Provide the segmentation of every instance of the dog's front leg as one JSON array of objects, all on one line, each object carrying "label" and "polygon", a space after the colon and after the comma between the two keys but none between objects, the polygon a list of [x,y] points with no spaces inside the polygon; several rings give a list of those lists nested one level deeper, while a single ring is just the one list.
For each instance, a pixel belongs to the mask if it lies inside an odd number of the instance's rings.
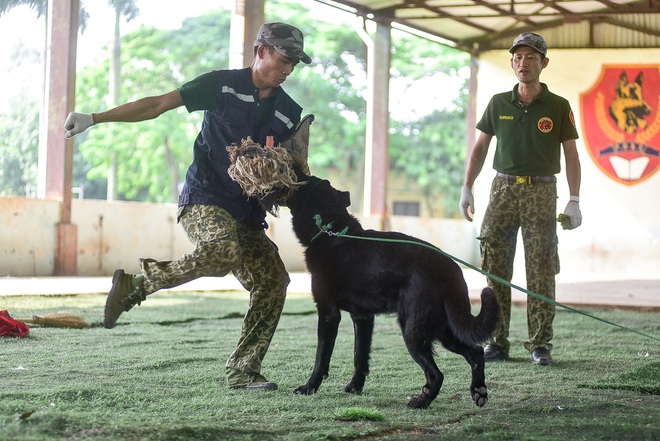
[{"label": "dog's front leg", "polygon": [[369,373],[369,361],[372,341],[374,322],[374,315],[364,316],[358,316],[351,314],[354,327],[354,372],[351,380],[344,389],[345,392],[360,394],[362,391],[365,383],[366,377]]},{"label": "dog's front leg", "polygon": [[340,311],[336,309],[327,310],[319,308],[318,328],[317,332],[318,338],[317,348],[314,369],[307,383],[294,390],[294,393],[307,395],[314,394],[320,386],[323,380],[328,377],[330,360],[333,352],[341,316]]}]

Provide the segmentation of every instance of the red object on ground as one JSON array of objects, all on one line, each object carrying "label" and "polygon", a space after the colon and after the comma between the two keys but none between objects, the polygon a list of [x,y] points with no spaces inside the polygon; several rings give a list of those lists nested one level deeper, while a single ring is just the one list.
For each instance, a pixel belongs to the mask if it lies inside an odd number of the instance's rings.
[{"label": "red object on ground", "polygon": [[27,337],[29,330],[29,326],[24,323],[14,320],[9,314],[7,310],[2,310],[0,313],[0,337]]},{"label": "red object on ground", "polygon": [[266,148],[273,148],[274,146],[274,137],[272,136],[267,136],[266,141]]}]

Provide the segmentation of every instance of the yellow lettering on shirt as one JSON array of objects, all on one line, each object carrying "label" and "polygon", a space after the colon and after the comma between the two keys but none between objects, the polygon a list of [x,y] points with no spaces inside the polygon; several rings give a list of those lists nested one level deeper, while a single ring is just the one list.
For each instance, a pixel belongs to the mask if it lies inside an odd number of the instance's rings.
[{"label": "yellow lettering on shirt", "polygon": [[501,120],[514,120],[514,116],[504,115],[500,115],[499,118]]}]

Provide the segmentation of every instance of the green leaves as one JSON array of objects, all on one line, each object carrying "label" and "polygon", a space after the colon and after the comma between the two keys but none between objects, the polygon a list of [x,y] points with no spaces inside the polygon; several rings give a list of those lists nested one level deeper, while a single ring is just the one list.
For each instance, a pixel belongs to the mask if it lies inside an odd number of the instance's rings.
[{"label": "green leaves", "polygon": [[[390,189],[422,194],[429,213],[435,216],[454,216],[465,163],[467,128],[465,118],[467,91],[464,78],[470,55],[393,29],[391,67],[392,87],[400,89],[390,106]],[[310,132],[310,167],[321,175],[331,173],[344,183],[362,182],[366,136],[367,51],[365,45],[351,25],[330,22],[307,3],[271,0],[265,3],[265,21],[287,21],[300,28],[305,35],[305,49],[314,58],[311,65],[300,64],[282,87],[304,108],[304,114],[312,113],[317,116]],[[119,199],[153,202],[174,202],[192,156],[192,145],[200,127],[202,112],[190,114],[182,107],[150,121],[133,124],[100,124],[75,138],[74,186],[84,186],[86,198],[105,198],[105,180],[112,171],[111,162],[116,156]],[[121,102],[167,93],[206,71],[228,68],[231,11],[218,9],[202,16],[186,18],[179,29],[160,29],[145,26],[121,36]],[[15,108],[10,115],[0,115],[3,151],[0,194],[22,194],[26,184],[35,185],[38,144],[38,113],[40,102]],[[100,112],[112,106],[109,89],[111,50],[107,48],[98,53],[97,62],[79,71],[76,80],[76,110],[82,112]],[[136,2],[115,0],[126,20],[133,16]],[[436,104],[429,98],[444,90],[452,90],[448,97]],[[359,183],[349,190],[360,192]],[[401,108],[413,109],[402,115]]]},{"label": "green leaves", "polygon": [[39,102],[29,98],[24,93],[11,103],[11,113],[0,113],[0,157],[0,196],[25,196],[28,185],[36,188],[38,153],[39,131]]},{"label": "green leaves", "polygon": [[[119,165],[117,172],[117,188],[121,199],[154,202],[177,202],[178,188],[191,161],[192,145],[202,119],[202,113],[189,114],[183,107],[164,114],[153,120],[132,124],[113,123],[96,126],[79,140],[78,148],[84,160],[92,165],[85,177],[91,181],[107,179],[113,154]],[[122,38],[122,101],[127,102],[151,95],[159,95],[175,89],[188,80],[213,68],[227,67],[228,59],[228,34],[223,30],[229,27],[229,12],[221,10],[198,18],[185,20],[180,30],[162,30],[150,27],[142,27]],[[78,100],[78,109],[83,112],[97,112],[108,108],[108,64],[104,62],[98,65],[88,67],[78,74],[77,97],[90,96],[87,100]],[[97,194],[90,197],[105,197]]]}]

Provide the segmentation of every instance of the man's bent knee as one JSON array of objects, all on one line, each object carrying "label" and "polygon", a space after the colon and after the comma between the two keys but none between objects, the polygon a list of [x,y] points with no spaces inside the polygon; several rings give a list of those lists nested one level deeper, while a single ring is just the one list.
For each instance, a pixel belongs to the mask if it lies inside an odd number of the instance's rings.
[{"label": "man's bent knee", "polygon": [[226,275],[240,263],[241,248],[237,241],[229,240],[219,240],[199,243],[192,255],[192,260],[196,266],[205,268],[218,274],[208,274],[212,276]]}]

